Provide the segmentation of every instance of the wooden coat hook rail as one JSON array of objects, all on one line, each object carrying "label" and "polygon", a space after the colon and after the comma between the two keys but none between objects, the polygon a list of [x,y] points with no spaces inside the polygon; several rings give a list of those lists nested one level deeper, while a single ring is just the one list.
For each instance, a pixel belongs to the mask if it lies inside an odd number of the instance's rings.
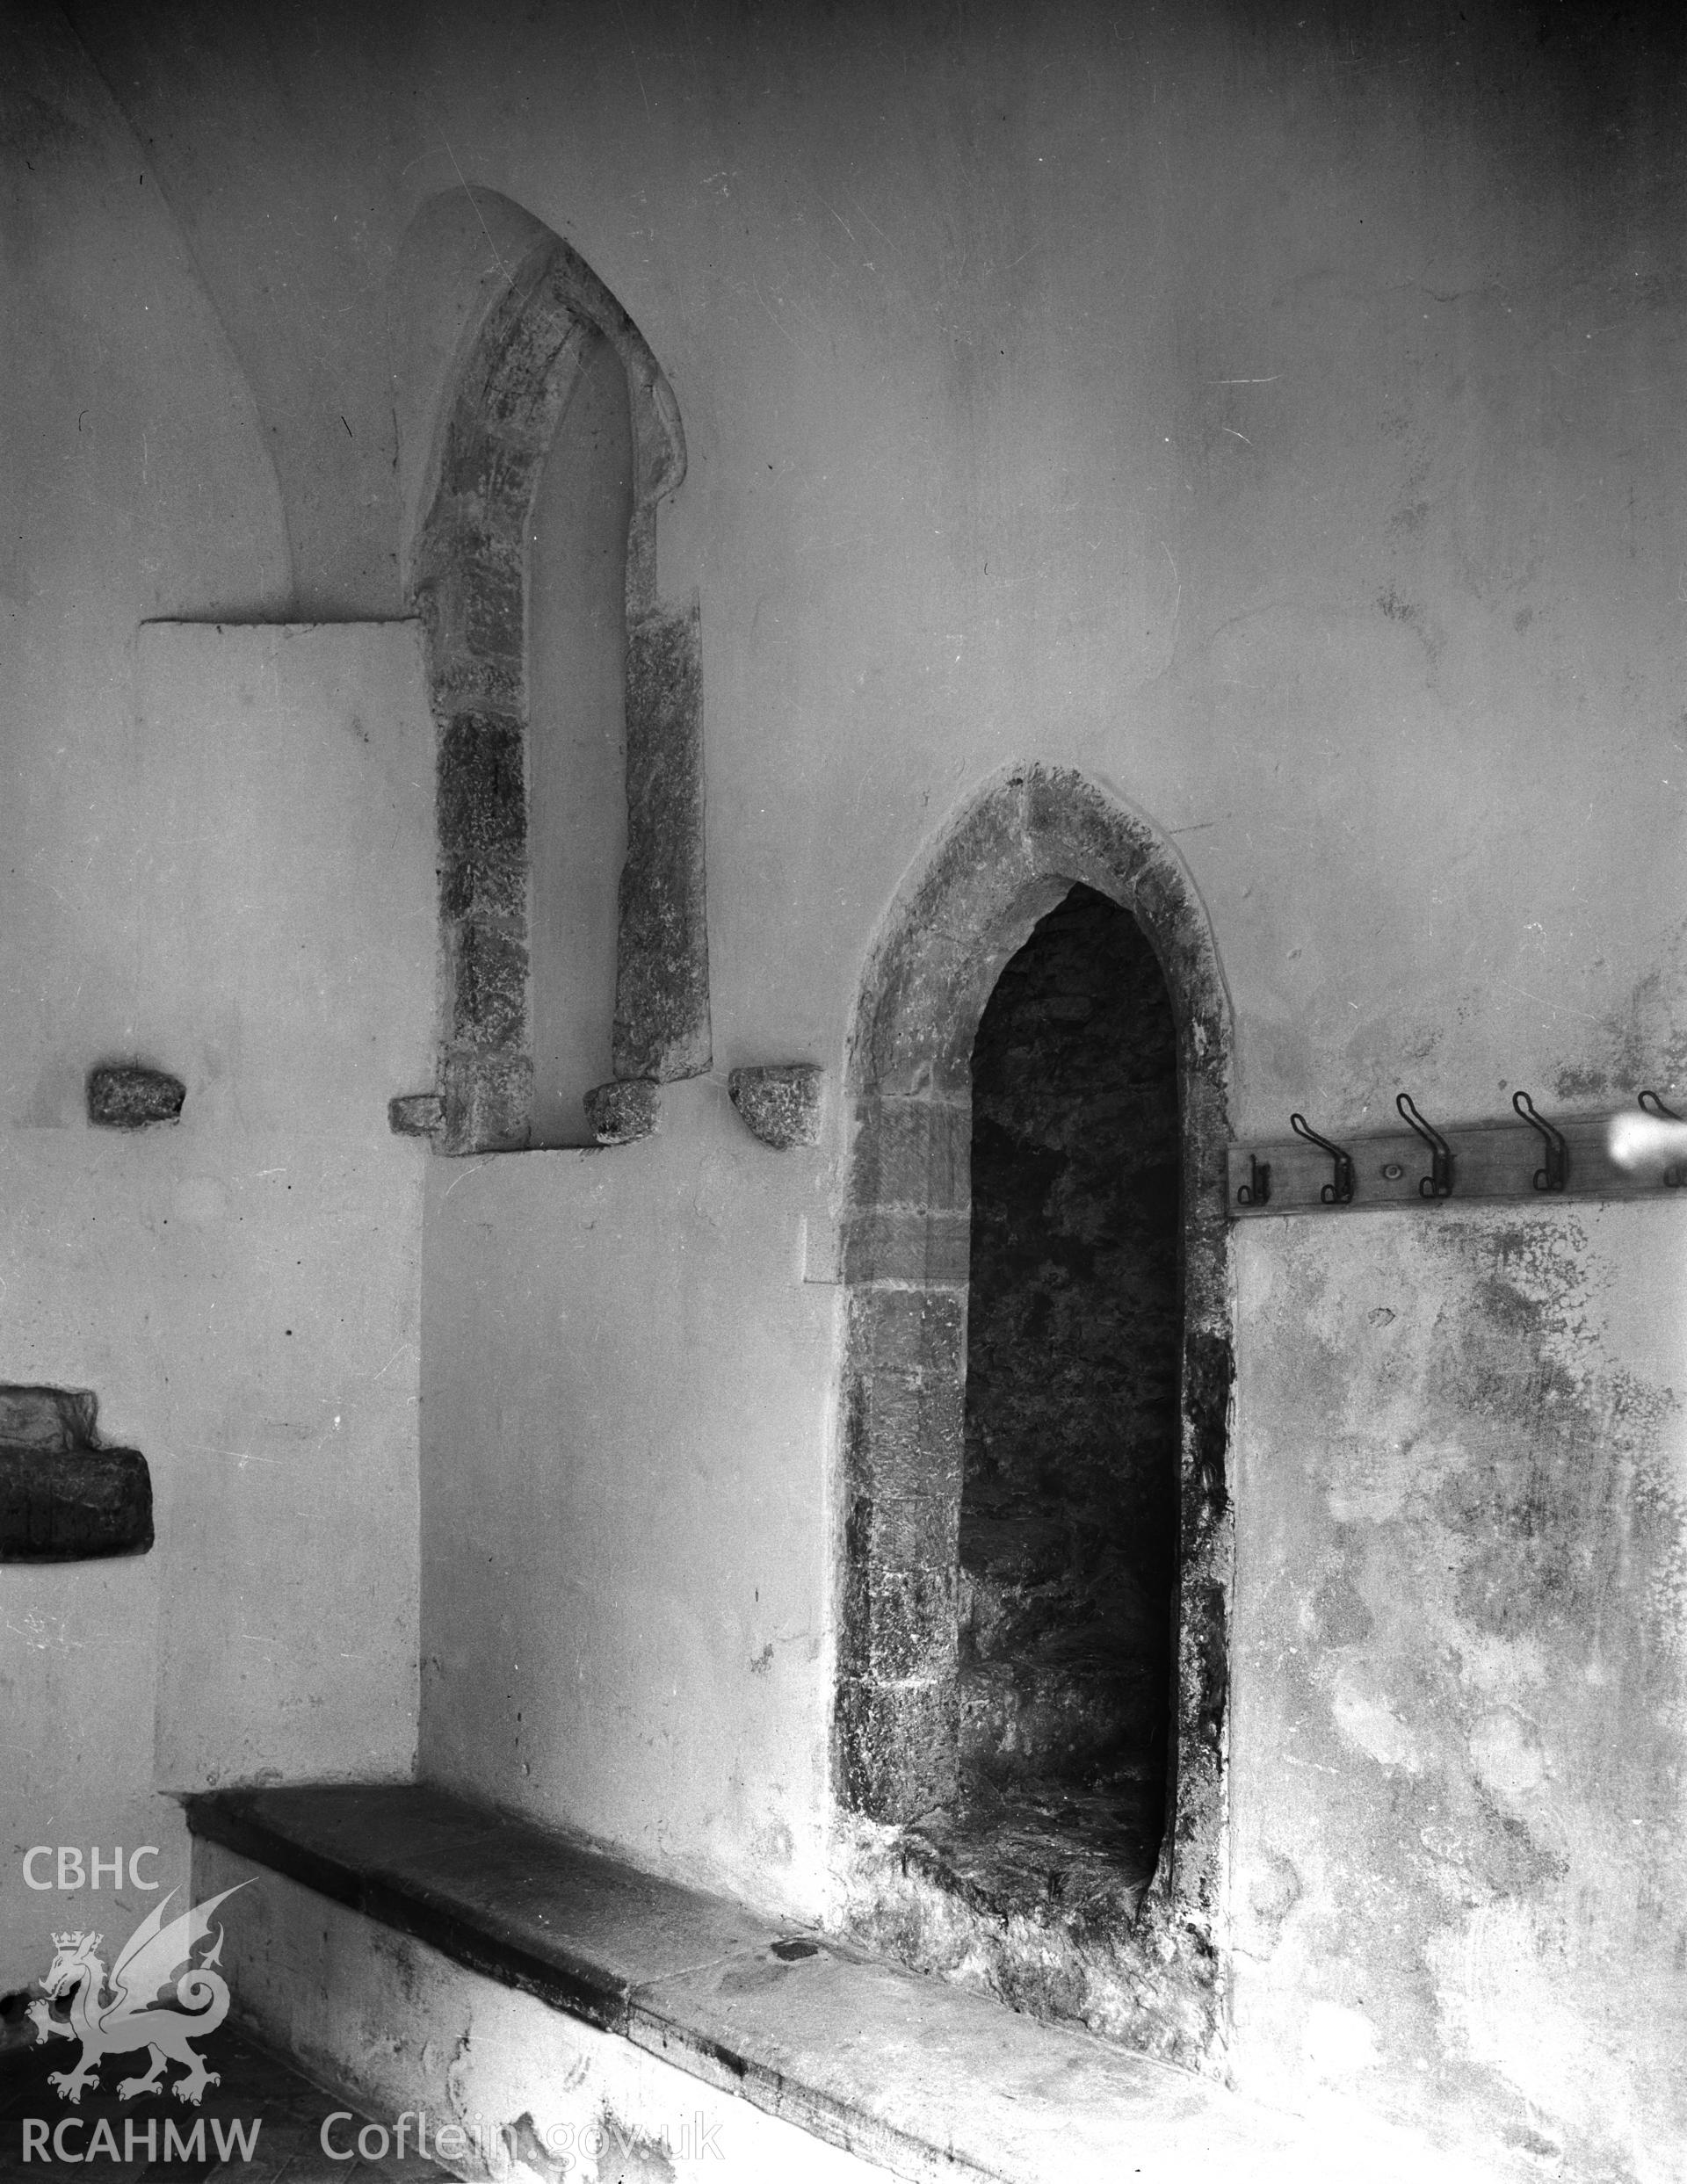
[{"label": "wooden coat hook rail", "polygon": [[[1631,1171],[1614,1163],[1607,1148],[1609,1114],[1552,1117],[1540,1111],[1526,1090],[1511,1096],[1517,1121],[1499,1119],[1438,1126],[1402,1091],[1395,1101],[1403,1127],[1337,1139],[1318,1131],[1300,1111],[1288,1117],[1292,1136],[1227,1147],[1227,1200],[1231,1218],[1509,1199],[1535,1202],[1555,1196],[1633,1198],[1663,1196],[1687,1187],[1687,1162],[1649,1172]],[[1640,1095],[1640,1107],[1654,1116],[1672,1117],[1675,1112],[1649,1090]]]}]

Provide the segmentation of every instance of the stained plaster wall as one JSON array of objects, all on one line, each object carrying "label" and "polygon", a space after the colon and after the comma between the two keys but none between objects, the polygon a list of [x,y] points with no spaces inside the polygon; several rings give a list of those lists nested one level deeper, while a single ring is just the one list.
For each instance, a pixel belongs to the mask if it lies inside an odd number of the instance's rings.
[{"label": "stained plaster wall", "polygon": [[[147,146],[257,398],[310,611],[398,611],[437,380],[507,252],[465,183],[496,192],[574,242],[634,317],[676,389],[690,474],[662,520],[662,591],[702,591],[716,1062],[811,1058],[836,1072],[860,965],[899,882],[972,784],[1026,756],[1083,768],[1173,836],[1210,913],[1238,1021],[1238,1128],[1358,1127],[1407,1083],[1431,1116],[1492,1114],[1518,1083],[1544,1101],[1592,1105],[1687,1067],[1679,948],[1682,581],[1680,30],[1667,15],[1502,7],[846,8],[297,9],[285,37],[216,7],[77,5],[71,16]],[[1610,1293],[1679,1313],[1677,1211],[1530,1213],[1526,1311],[1495,1279],[1513,1218],[1463,1212],[1250,1229],[1239,1254],[1238,1659],[1229,1758],[1235,1809],[1235,2068],[1278,2098],[1418,2101],[1454,2136],[1563,2137],[1596,2173],[1672,2174],[1682,2136],[1647,2065],[1658,1984],[1617,1979],[1625,1913],[1678,1853],[1677,1696],[1650,1585],[1679,1510],[1666,1499],[1678,1363],[1594,1329],[1578,1370],[1585,1475],[1492,1405],[1562,1353],[1578,1297]],[[799,1279],[844,1155],[770,1156],[704,1081],[666,1091],[663,1136],[626,1153],[520,1156],[429,1175],[424,1350],[424,1764],[764,1896],[819,1900],[827,1813],[829,1291]],[[1605,1585],[1545,1609],[1550,1564],[1517,1548],[1517,1627],[1559,1660],[1619,1660],[1600,1709],[1552,1695],[1455,1573],[1423,1617],[1333,1624],[1303,1660],[1302,1573],[1343,1566],[1362,1602],[1444,1552],[1504,1595],[1508,1511],[1535,1462],[1547,1536],[1573,1522]],[[1434,1444],[1427,1485],[1350,1519],[1351,1474],[1374,1467],[1375,1299],[1430,1364],[1389,1395],[1395,1439]],[[1525,1826],[1534,1849],[1444,1855],[1350,1816],[1434,1777],[1443,1804],[1422,1827]],[[1587,2063],[1543,2085],[1488,2004],[1513,1963]],[[1457,1372],[1435,1364],[1423,1332],[1451,1298]],[[458,190],[466,206],[437,259],[416,241]],[[1275,1726],[1296,1720],[1319,1764],[1282,1765]],[[1643,2147],[1619,2121],[1632,2086],[1655,2127]],[[1610,1738],[1657,1768],[1601,1766]]]},{"label": "stained plaster wall", "polygon": [[1687,2156],[1687,2107],[1678,2064],[1687,2025],[1687,1653],[1682,1625],[1687,1587],[1687,1324],[1682,1310],[1687,1245],[1679,1208],[1647,1204],[1277,1224],[1240,1240],[1242,1332],[1234,1767],[1236,2055],[1245,2079],[1286,2069],[1311,2106],[1372,2099],[1399,2115],[1483,2122],[1510,2146],[1583,2176],[1673,2178]]},{"label": "stained plaster wall", "polygon": [[[187,1846],[170,1790],[304,1774],[407,1772],[414,1755],[416,1332],[422,1154],[387,1133],[385,1100],[430,1077],[433,965],[431,741],[415,629],[246,627],[169,618],[286,614],[291,571],[279,500],[255,408],[142,149],[61,22],[9,15],[4,47],[7,508],[0,601],[7,635],[0,711],[7,788],[0,799],[0,1377],[95,1390],[104,1434],[147,1455],[155,1487],[157,1544],[143,1558],[0,1570],[0,1993],[45,1971],[54,1927],[95,1925],[119,1938],[155,1898],[125,1886],[33,1893],[18,1862],[32,1844],[160,1848],[141,1877],[183,1884]],[[186,1081],[181,1123],[131,1135],[89,1127],[84,1079],[94,1063],[138,1056]]]}]

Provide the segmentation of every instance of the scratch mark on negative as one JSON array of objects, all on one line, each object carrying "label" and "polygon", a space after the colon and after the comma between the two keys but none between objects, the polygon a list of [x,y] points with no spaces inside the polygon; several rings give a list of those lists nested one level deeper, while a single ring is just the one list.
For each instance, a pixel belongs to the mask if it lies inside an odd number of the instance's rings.
[{"label": "scratch mark on negative", "polygon": [[441,138],[460,182],[468,198],[499,271],[508,278],[511,270],[505,264],[488,228],[477,202],[450,144],[442,133]]},{"label": "scratch mark on negative", "polygon": [[620,0],[617,0],[618,13],[620,17],[641,96],[648,117],[651,117],[651,109],[626,18]]},{"label": "scratch mark on negative", "polygon": [[447,1198],[461,1182],[489,1164],[489,1160],[481,1159],[456,1176],[447,1187],[443,1196]]}]

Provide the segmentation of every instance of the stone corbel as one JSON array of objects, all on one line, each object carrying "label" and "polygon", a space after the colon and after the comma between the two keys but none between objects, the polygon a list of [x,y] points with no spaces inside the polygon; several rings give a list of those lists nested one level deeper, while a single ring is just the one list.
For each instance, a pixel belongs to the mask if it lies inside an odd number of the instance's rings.
[{"label": "stone corbel", "polygon": [[728,1078],[728,1096],[742,1121],[760,1141],[777,1152],[819,1143],[821,1133],[824,1072],[819,1066],[805,1063],[761,1065],[732,1069]]}]

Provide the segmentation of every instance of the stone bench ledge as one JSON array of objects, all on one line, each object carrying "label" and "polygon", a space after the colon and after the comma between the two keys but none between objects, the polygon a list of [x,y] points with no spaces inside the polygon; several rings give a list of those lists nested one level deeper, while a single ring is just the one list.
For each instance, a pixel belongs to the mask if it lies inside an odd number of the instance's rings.
[{"label": "stone bench ledge", "polygon": [[1445,2173],[1427,2147],[1381,2131],[1336,2144],[1211,2083],[862,1954],[831,1936],[768,1920],[750,1908],[641,1871],[590,1847],[423,1784],[307,1787],[195,1795],[185,1800],[192,1833],[434,1949],[457,1963],[625,2039],[687,2074],[899,2176],[1072,2184],[1126,2177],[1178,2184],[1199,2175],[1246,2177],[1251,2184],[1301,2184],[1308,2177],[1415,2180]]}]

